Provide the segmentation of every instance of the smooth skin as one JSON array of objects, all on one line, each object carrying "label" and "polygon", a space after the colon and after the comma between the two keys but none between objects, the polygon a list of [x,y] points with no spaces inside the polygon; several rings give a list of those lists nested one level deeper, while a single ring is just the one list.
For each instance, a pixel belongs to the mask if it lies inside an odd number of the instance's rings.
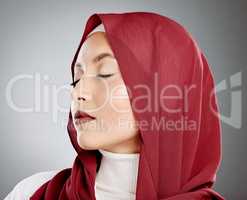
[{"label": "smooth skin", "polygon": [[104,32],[95,32],[90,35],[81,46],[74,69],[75,75],[74,81],[78,83],[71,88],[71,96],[72,100],[71,105],[71,112],[74,120],[74,115],[77,110],[80,110],[86,112],[97,119],[77,125],[73,123],[77,131],[77,141],[81,148],[89,150],[98,149],[102,149],[116,153],[136,153],[140,151],[140,138],[136,122],[132,110],[127,90],[120,72],[118,63],[108,42]]}]

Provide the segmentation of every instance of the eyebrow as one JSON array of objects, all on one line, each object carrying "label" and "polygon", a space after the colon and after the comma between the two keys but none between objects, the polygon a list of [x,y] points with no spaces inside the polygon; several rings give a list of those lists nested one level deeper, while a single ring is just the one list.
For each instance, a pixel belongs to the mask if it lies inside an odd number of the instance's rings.
[{"label": "eyebrow", "polygon": [[[104,52],[105,53],[100,53],[100,54],[93,58],[93,63],[96,63],[107,57],[114,59],[116,58],[112,55],[112,54]],[[75,66],[75,67],[82,68],[83,67],[80,63],[76,63]]]},{"label": "eyebrow", "polygon": [[112,54],[104,52],[105,53],[102,53],[98,55],[94,58],[93,59],[94,64],[95,63],[98,62],[104,58],[108,57],[114,59],[116,58],[112,55]]}]

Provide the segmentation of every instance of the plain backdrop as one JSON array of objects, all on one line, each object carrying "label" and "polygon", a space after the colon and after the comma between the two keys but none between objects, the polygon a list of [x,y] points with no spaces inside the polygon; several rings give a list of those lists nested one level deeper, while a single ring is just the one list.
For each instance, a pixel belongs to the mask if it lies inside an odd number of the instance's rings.
[{"label": "plain backdrop", "polygon": [[[131,1],[124,0],[112,1],[78,0],[70,1],[62,0],[58,1],[52,0],[34,1],[0,0],[0,7],[0,87],[1,91],[0,96],[0,148],[1,167],[0,174],[0,199],[6,196],[20,180],[37,172],[71,167],[76,155],[68,137],[66,128],[70,101],[68,86],[71,80],[70,67],[71,62],[82,35],[86,20],[92,13],[109,12],[120,12],[141,11],[156,12],[174,19],[185,27],[193,36],[205,54],[212,69],[217,84],[224,80],[229,84],[229,77],[241,71],[242,79],[241,86],[235,90],[242,91],[242,125],[239,129],[222,122],[222,149],[223,153],[222,162],[217,177],[215,189],[228,199],[237,200],[243,200],[247,199],[246,181],[247,177],[246,172],[247,156],[246,143],[247,139],[246,118],[246,73],[247,43],[246,39],[247,31],[247,1],[241,0],[232,1],[224,0],[195,0]],[[229,116],[231,112],[231,89],[218,93],[218,98],[222,115]],[[33,111],[23,110],[23,108],[35,109]]]}]

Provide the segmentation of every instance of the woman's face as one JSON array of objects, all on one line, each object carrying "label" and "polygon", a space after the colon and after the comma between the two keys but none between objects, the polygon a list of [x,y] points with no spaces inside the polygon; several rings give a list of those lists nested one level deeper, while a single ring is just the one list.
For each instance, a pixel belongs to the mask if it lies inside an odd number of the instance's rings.
[{"label": "woman's face", "polygon": [[[81,148],[88,149],[104,149],[114,151],[137,151],[139,142],[137,127],[135,121],[126,87],[122,78],[117,60],[116,60],[108,42],[104,32],[95,32],[86,39],[81,48],[77,58],[74,70],[74,81],[79,80],[71,90],[72,103],[71,104],[71,109],[74,125],[77,131],[77,141]],[[86,122],[76,124],[74,114],[79,110],[85,112],[94,117],[96,119]]]}]

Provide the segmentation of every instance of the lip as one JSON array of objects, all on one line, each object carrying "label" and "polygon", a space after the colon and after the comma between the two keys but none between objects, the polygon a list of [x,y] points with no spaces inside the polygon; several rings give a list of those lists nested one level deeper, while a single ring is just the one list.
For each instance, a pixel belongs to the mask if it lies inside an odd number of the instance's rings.
[{"label": "lip", "polygon": [[84,123],[90,121],[97,119],[96,118],[92,116],[85,112],[81,111],[78,110],[75,114],[74,117],[76,126],[77,125],[81,124],[79,123]]}]

